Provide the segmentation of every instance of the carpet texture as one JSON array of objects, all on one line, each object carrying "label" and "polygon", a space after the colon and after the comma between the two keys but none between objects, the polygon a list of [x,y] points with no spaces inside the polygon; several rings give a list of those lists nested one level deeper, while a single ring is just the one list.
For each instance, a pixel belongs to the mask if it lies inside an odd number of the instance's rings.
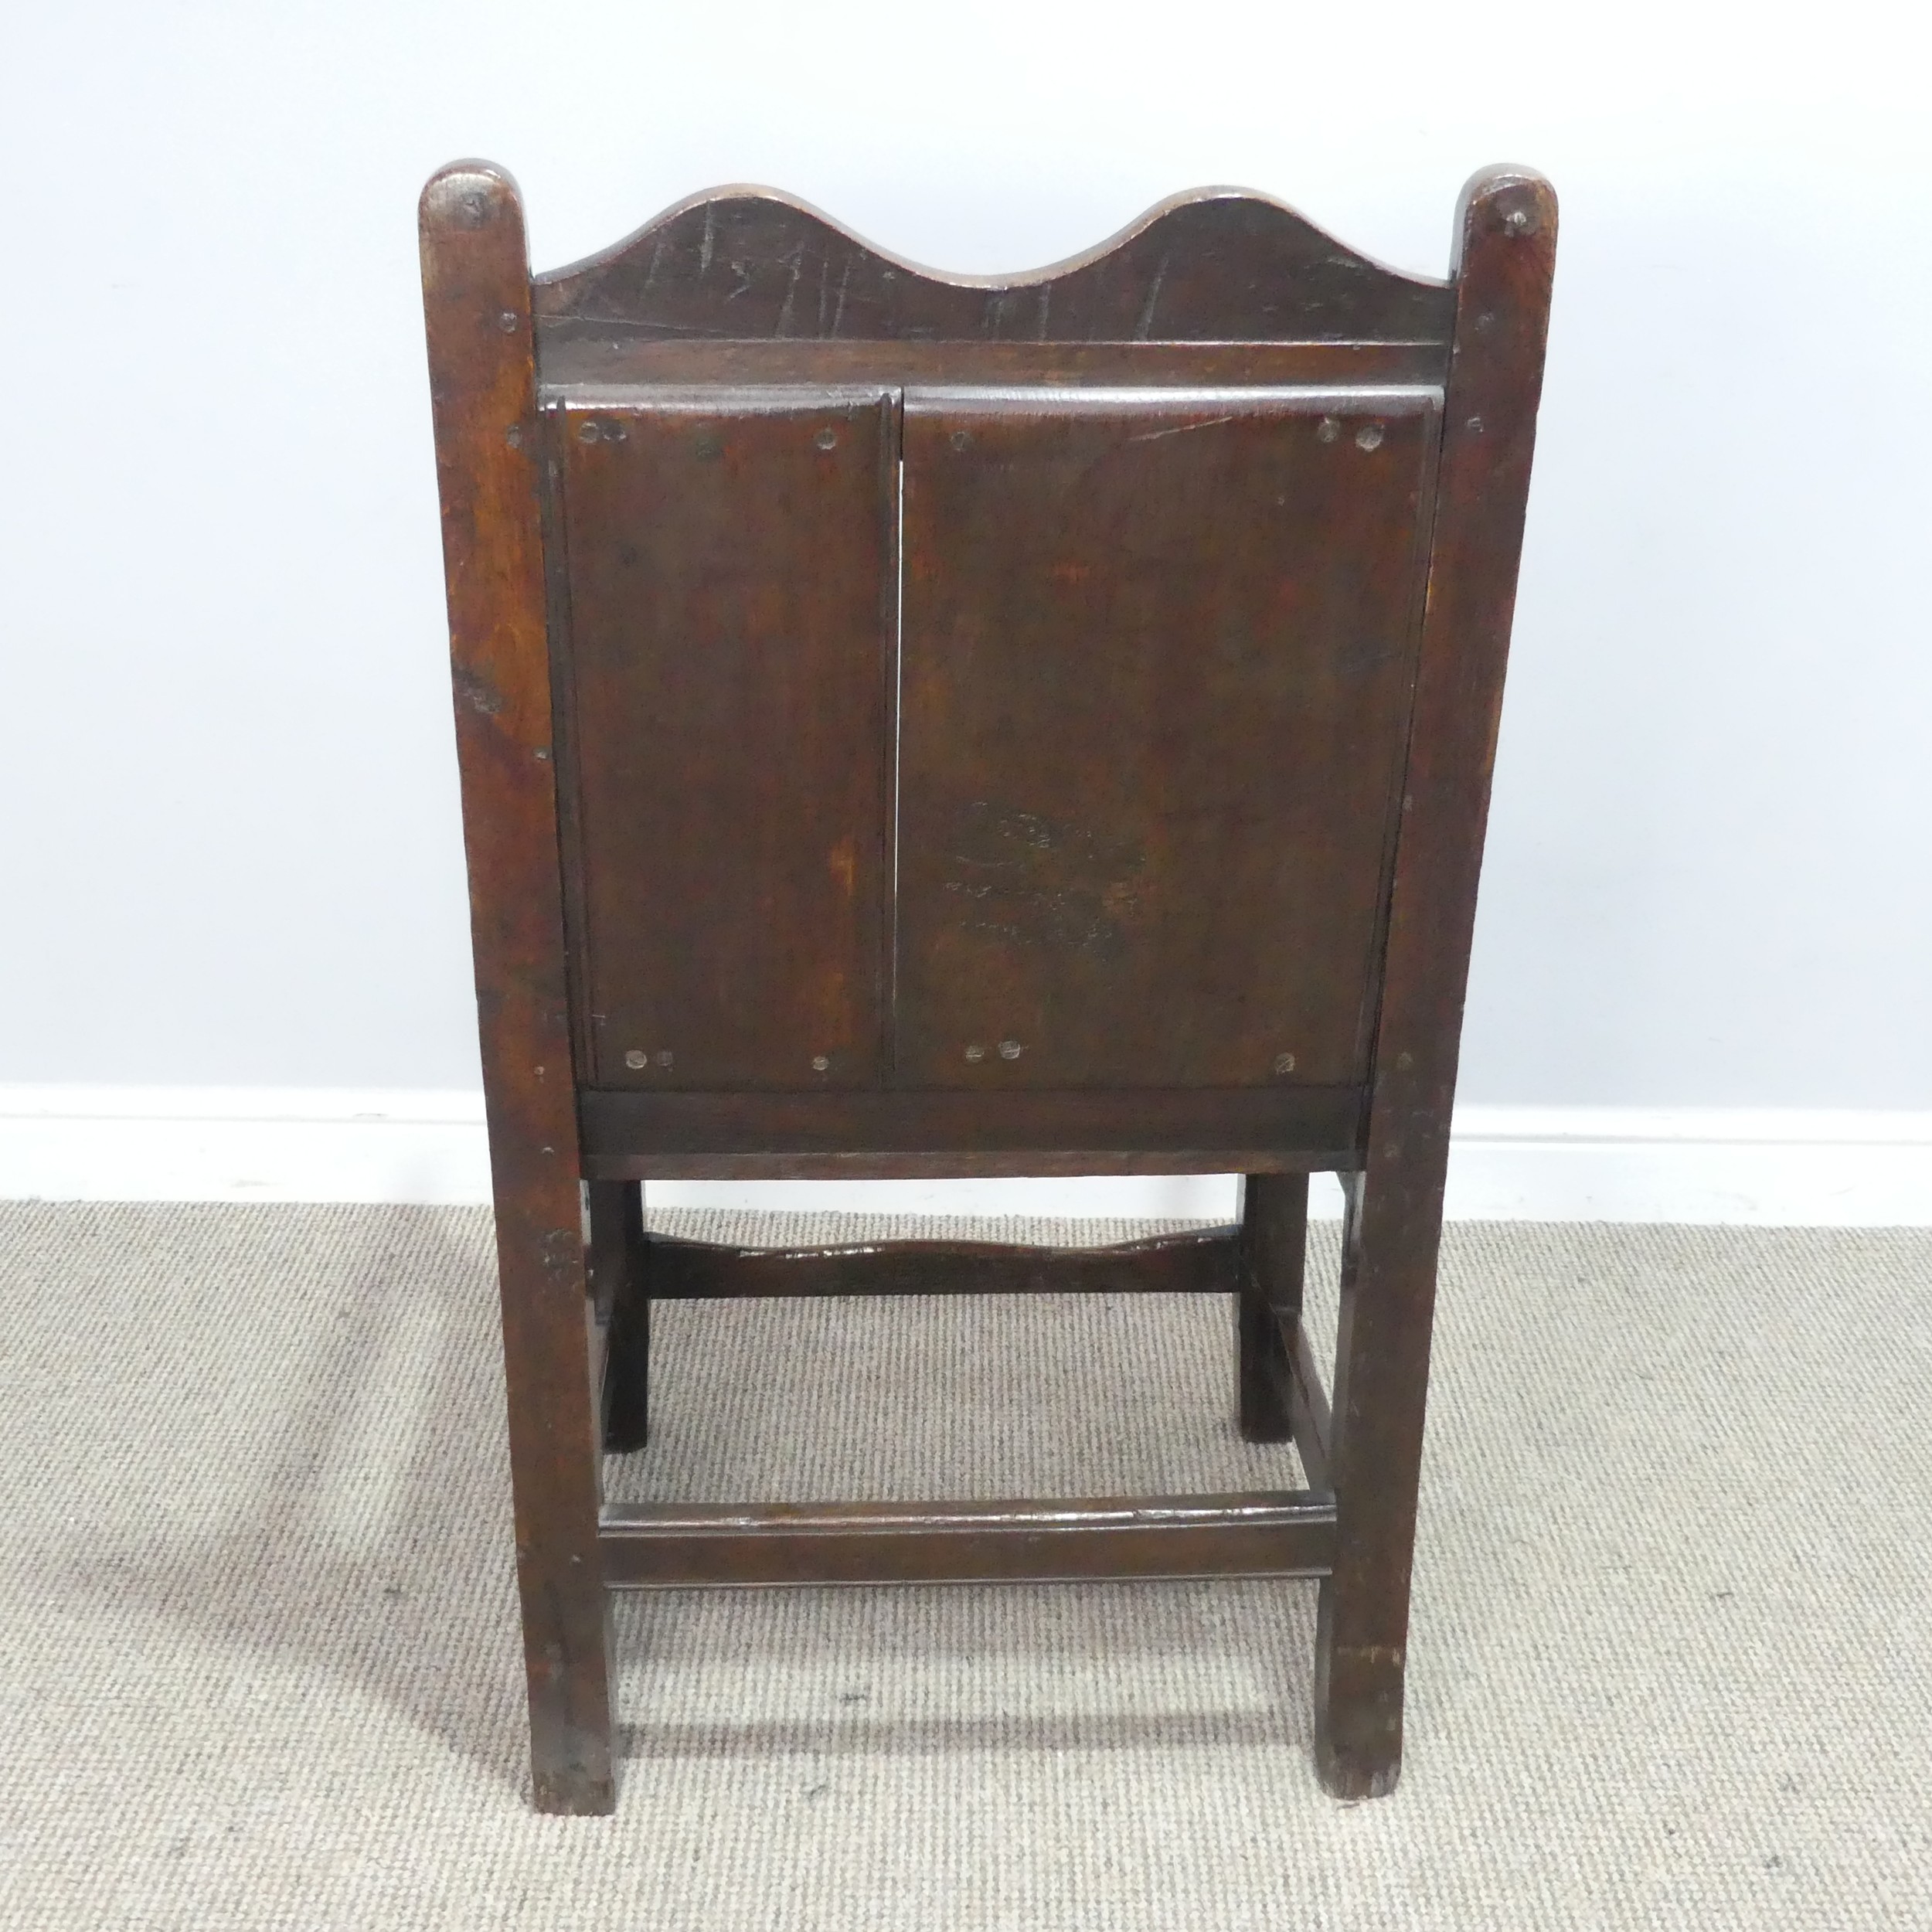
[{"label": "carpet texture", "polygon": [[[1393,1798],[1343,1808],[1320,1794],[1308,1762],[1313,1585],[1165,1584],[628,1597],[617,1611],[624,1774],[614,1819],[558,1821],[529,1813],[488,1216],[476,1209],[17,1206],[0,1210],[0,1923],[12,1927],[982,1928],[1875,1927],[1932,1923],[1932,1233],[1454,1225],[1447,1236],[1414,1606],[1407,1766]],[[652,1448],[611,1468],[614,1493],[719,1499],[1090,1493],[1294,1485],[1293,1451],[1247,1448],[1233,1430],[1230,1317],[1219,1298],[1121,1298],[679,1305],[657,1311]],[[665,1224],[713,1238],[852,1238],[889,1224],[683,1214]],[[995,1237],[1121,1239],[1141,1227],[975,1226]],[[1332,1312],[1335,1229],[1315,1230],[1317,1308]]]}]

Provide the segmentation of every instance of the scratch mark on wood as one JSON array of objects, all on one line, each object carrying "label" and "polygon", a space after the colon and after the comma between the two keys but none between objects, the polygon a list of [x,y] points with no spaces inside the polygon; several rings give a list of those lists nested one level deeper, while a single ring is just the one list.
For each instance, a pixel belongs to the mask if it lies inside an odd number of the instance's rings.
[{"label": "scratch mark on wood", "polygon": [[775,338],[784,338],[790,337],[798,289],[802,274],[802,260],[806,243],[802,238],[782,259],[789,273],[785,294],[773,332]]},{"label": "scratch mark on wood", "polygon": [[[1013,284],[1002,294],[899,270],[854,238],[801,211],[753,195],[724,193],[649,226],[626,246],[576,274],[546,278],[545,316],[585,319],[628,330],[731,335],[733,325],[718,311],[736,291],[722,267],[733,258],[750,270],[765,324],[753,333],[771,334],[771,301],[784,298],[774,278],[800,243],[818,253],[827,299],[820,321],[844,339],[884,330],[886,340],[903,335],[897,294],[913,287],[935,339],[1158,340],[1196,336],[1208,317],[1214,335],[1290,340],[1312,331],[1323,340],[1386,335],[1389,339],[1446,342],[1452,294],[1447,285],[1400,277],[1358,257],[1287,212],[1264,204],[1196,204],[1167,209],[1107,253],[1049,283]],[[1213,267],[1233,237],[1254,251],[1254,268],[1229,287]],[[794,303],[782,334],[796,340],[806,323]],[[845,282],[849,308],[837,321],[832,285]],[[681,275],[699,287],[671,293]]]},{"label": "scratch mark on wood", "polygon": [[456,692],[462,702],[479,714],[495,716],[503,709],[503,696],[488,679],[469,666],[459,663],[452,665],[452,679]]},{"label": "scratch mark on wood", "polygon": [[1164,250],[1158,261],[1154,277],[1141,309],[1135,331],[1135,339],[1144,342],[1149,340],[1156,308],[1168,267],[1169,258],[1168,252]]},{"label": "scratch mark on wood", "polygon": [[1139,434],[1126,439],[1130,444],[1143,443],[1211,428],[1235,422],[1240,419],[1235,414],[1229,414],[1160,430]]}]

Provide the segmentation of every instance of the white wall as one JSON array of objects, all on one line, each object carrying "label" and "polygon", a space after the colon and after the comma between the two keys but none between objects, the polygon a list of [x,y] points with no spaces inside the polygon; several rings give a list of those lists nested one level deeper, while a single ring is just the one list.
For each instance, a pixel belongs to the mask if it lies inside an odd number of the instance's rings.
[{"label": "white wall", "polygon": [[1520,1106],[1932,1108],[1932,896],[1927,873],[1932,501],[1932,148],[1920,10],[1904,5],[865,5],[374,4],[153,5],[41,7],[11,23],[1,87],[12,283],[0,315],[11,434],[0,486],[5,752],[0,758],[0,1082],[462,1089],[476,1080],[413,213],[420,181],[444,159],[480,152],[519,175],[540,267],[602,246],[687,191],[731,179],[784,185],[893,250],[962,271],[1025,269],[1090,244],[1177,186],[1227,180],[1281,194],[1349,240],[1406,267],[1443,272],[1457,186],[1481,162],[1526,160],[1554,178],[1564,214],[1546,406],[1471,994],[1464,1096]]}]

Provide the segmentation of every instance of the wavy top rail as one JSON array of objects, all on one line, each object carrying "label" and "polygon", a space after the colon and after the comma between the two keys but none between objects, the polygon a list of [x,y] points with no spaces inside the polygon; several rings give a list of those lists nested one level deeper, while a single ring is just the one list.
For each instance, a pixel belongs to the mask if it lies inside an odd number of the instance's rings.
[{"label": "wavy top rail", "polygon": [[553,331],[643,340],[937,341],[1077,342],[1445,342],[1450,335],[1454,294],[1449,284],[1400,274],[1347,247],[1283,203],[1246,192],[1212,188],[1170,198],[1098,247],[1030,276],[995,278],[946,277],[881,253],[798,199],[765,189],[730,189],[702,194],[675,206],[611,249],[537,280],[536,312]]}]

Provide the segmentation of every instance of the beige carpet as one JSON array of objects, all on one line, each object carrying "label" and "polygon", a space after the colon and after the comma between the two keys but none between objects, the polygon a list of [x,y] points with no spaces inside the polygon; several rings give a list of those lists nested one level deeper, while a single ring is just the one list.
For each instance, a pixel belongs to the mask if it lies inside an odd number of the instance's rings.
[{"label": "beige carpet", "polygon": [[[487,1216],[431,1209],[10,1207],[0,1217],[0,1923],[15,1927],[951,1928],[1868,1927],[1932,1925],[1932,1234],[1461,1226],[1448,1237],[1415,1607],[1408,1767],[1392,1799],[1343,1808],[1319,1794],[1308,1762],[1311,1585],[1180,1585],[633,1597],[619,1612],[626,1770],[614,1819],[565,1822],[528,1813]],[[659,1312],[655,1444],[617,1478],[624,1492],[731,1498],[1206,1488],[1294,1478],[1292,1453],[1246,1449],[1233,1434],[1228,1311],[1219,1301],[1124,1298],[685,1307]],[[1332,1274],[1332,1230],[1321,1230],[1316,1274]]]}]

